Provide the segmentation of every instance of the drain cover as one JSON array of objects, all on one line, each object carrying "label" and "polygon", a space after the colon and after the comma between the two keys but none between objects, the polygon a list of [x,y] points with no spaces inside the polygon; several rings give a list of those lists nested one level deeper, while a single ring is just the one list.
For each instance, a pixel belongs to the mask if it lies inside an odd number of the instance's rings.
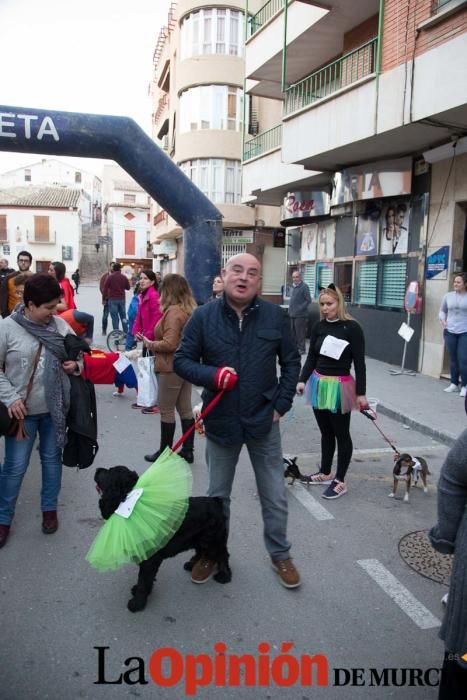
[{"label": "drain cover", "polygon": [[423,530],[413,532],[406,535],[400,540],[398,547],[399,553],[403,560],[414,570],[421,575],[438,583],[449,585],[452,563],[452,555],[446,555],[438,553],[432,546],[428,536],[428,531]]}]

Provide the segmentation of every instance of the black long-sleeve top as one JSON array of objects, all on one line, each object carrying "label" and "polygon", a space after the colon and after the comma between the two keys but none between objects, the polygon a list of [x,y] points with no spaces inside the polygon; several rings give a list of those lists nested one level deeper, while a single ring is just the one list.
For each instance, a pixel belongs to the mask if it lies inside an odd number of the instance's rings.
[{"label": "black long-sleeve top", "polygon": [[[314,370],[323,375],[332,376],[349,376],[352,363],[354,364],[357,396],[363,396],[366,392],[366,376],[364,336],[361,326],[354,320],[339,320],[332,322],[321,320],[313,326],[312,330],[308,355],[300,375],[300,382],[306,382]],[[338,360],[319,353],[324,340],[327,335],[349,342]]]}]

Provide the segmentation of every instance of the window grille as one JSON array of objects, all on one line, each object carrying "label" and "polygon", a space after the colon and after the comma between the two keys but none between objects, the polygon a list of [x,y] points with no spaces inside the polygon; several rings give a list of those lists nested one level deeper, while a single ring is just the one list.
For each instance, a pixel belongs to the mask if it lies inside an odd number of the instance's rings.
[{"label": "window grille", "polygon": [[306,263],[302,269],[302,278],[304,282],[308,285],[310,292],[311,297],[314,298],[315,296],[316,274],[316,270],[315,263]]},{"label": "window grille", "polygon": [[380,306],[395,307],[403,307],[406,287],[407,267],[407,259],[395,259],[393,260],[386,260],[382,261],[381,278],[378,303]]},{"label": "window grille", "polygon": [[355,294],[355,303],[376,305],[378,269],[378,261],[368,261],[358,263],[357,268],[357,274]]}]

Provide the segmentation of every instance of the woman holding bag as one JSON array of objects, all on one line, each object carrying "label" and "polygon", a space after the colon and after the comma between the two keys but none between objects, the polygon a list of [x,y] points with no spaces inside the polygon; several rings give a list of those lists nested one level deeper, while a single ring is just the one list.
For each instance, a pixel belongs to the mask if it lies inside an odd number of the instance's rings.
[{"label": "woman holding bag", "polygon": [[[168,274],[163,279],[160,290],[160,304],[163,315],[154,330],[154,340],[142,337],[145,347],[155,354],[155,365],[159,381],[159,404],[161,416],[161,438],[159,450],[144,457],[147,462],[154,462],[167,446],[171,447],[175,431],[175,408],[180,416],[183,434],[194,423],[191,401],[192,385],[177,375],[173,370],[174,355],[180,342],[184,326],[197,306],[185,277],[177,274]],[[192,432],[179,453],[188,463],[193,463],[193,453],[194,433]]]},{"label": "woman holding bag", "polygon": [[10,416],[24,421],[26,439],[18,440],[14,437],[5,437],[5,460],[0,469],[0,548],[4,545],[8,538],[22,481],[28,467],[36,436],[39,433],[39,452],[42,470],[41,508],[42,514],[42,530],[44,534],[53,534],[58,528],[57,501],[61,485],[62,464],[61,455],[65,440],[66,418],[70,403],[70,382],[67,375],[80,372],[77,362],[67,359],[63,336],[73,332],[69,325],[55,314],[63,292],[57,281],[49,275],[35,274],[26,281],[24,289],[24,305],[18,306],[12,314],[0,324],[0,365],[3,369],[0,373],[0,400],[7,406]]}]

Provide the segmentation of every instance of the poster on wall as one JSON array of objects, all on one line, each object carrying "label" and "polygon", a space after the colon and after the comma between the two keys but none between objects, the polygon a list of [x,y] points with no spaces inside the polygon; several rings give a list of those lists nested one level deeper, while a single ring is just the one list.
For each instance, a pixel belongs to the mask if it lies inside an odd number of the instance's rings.
[{"label": "poster on wall", "polygon": [[302,235],[301,258],[302,261],[314,261],[316,258],[316,254],[318,230],[318,226],[317,222],[312,224],[304,225],[302,228]]},{"label": "poster on wall", "polygon": [[69,261],[73,260],[73,250],[72,246],[62,246],[62,260],[65,261]]},{"label": "poster on wall", "polygon": [[381,214],[381,208],[376,205],[368,205],[364,213],[358,216],[357,231],[355,250],[355,256],[363,256],[376,255],[378,252],[378,243]]},{"label": "poster on wall", "polygon": [[444,246],[440,247],[428,247],[426,262],[426,271],[425,275],[426,279],[446,280],[448,276],[449,256],[449,246]]},{"label": "poster on wall", "polygon": [[392,254],[407,253],[408,248],[409,207],[407,202],[390,201],[384,205],[381,219],[380,250],[380,255]]},{"label": "poster on wall", "polygon": [[317,259],[334,259],[335,241],[335,233],[336,227],[335,220],[331,219],[332,220],[323,221],[318,224],[317,245]]}]

